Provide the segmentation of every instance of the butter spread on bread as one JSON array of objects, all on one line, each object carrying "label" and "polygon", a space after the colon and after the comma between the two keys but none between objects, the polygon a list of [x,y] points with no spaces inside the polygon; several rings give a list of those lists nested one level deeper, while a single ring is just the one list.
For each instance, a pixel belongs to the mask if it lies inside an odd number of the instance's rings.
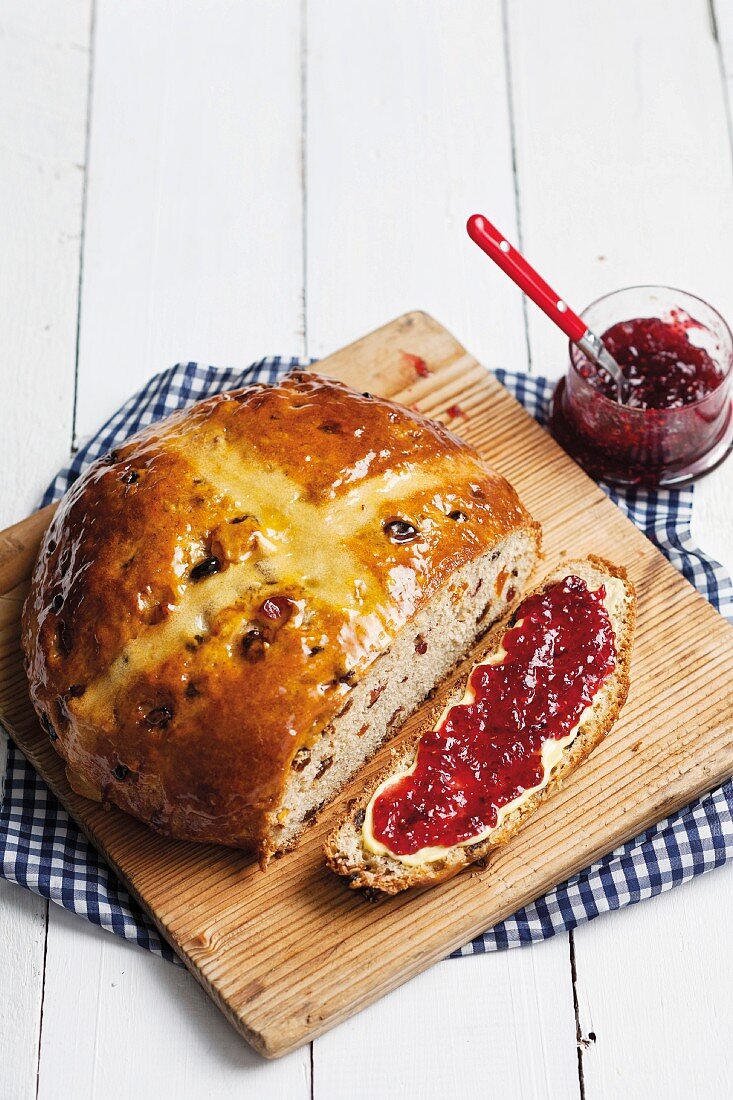
[{"label": "butter spread on bread", "polygon": [[276,386],[257,385],[209,398],[142,431],[89,468],[66,494],[43,540],[23,618],[23,641],[33,702],[77,792],[117,805],[167,836],[256,849],[263,860],[292,843],[304,826],[423,699],[478,637],[517,599],[538,557],[539,530],[508,483],[458,437],[418,414],[309,372],[294,372]]},{"label": "butter spread on bread", "polygon": [[624,572],[597,558],[565,565],[522,602],[511,621],[494,631],[487,651],[470,674],[464,690],[454,693],[433,727],[422,732],[356,808],[352,806],[326,843],[332,869],[349,876],[352,886],[367,885],[389,892],[442,880],[506,840],[607,731],[621,707],[628,687],[628,660],[634,621],[635,596]]}]

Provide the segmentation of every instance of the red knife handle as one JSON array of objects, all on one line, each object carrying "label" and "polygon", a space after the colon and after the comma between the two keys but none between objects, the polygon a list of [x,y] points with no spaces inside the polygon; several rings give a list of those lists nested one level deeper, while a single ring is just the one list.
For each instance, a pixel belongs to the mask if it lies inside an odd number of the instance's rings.
[{"label": "red knife handle", "polygon": [[582,338],[587,330],[587,325],[567,305],[522,256],[483,215],[472,215],[467,221],[467,230],[470,237],[523,291],[574,343]]}]

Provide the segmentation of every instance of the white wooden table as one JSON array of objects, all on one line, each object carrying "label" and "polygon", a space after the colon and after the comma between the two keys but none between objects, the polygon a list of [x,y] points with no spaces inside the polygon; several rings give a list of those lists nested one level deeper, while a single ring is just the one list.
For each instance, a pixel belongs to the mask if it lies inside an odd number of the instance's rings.
[{"label": "white wooden table", "polygon": [[[565,365],[564,340],[469,243],[462,228],[468,212],[486,211],[579,307],[604,291],[633,283],[663,282],[699,293],[733,319],[733,184],[730,123],[733,82],[733,0],[462,0],[64,0],[10,0],[0,8],[0,311],[3,462],[1,524],[26,515],[67,453],[152,373],[182,358],[243,365],[268,353],[322,355],[411,307],[430,310],[486,363],[558,375]],[[255,1098],[438,1097],[638,1097],[730,1094],[733,869],[722,869],[664,897],[607,917],[535,948],[444,962],[323,1038],[277,1063],[265,1063],[239,1039],[186,973],[13,886],[0,881],[0,1095],[4,1100],[175,1097]],[[733,569],[733,460],[697,488],[694,534],[703,545]]]}]

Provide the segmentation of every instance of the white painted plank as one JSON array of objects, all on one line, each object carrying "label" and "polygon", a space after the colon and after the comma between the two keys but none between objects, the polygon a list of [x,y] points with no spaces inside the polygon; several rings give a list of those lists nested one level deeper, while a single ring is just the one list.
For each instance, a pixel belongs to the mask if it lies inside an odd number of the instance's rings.
[{"label": "white painted plank", "polygon": [[[0,113],[0,207],[4,211],[0,271],[0,330],[2,341],[0,432],[4,443],[0,527],[16,521],[32,509],[51,475],[68,457],[73,411],[79,246],[82,217],[90,6],[87,0],[58,4],[36,0],[30,3],[4,6],[0,14]],[[15,886],[0,881],[0,1093],[17,1100],[35,1097],[47,903]],[[5,773],[5,735],[0,731],[0,775]]]},{"label": "white painted plank", "polygon": [[315,1100],[372,1100],[377,1096],[413,1100],[443,1097],[501,1097],[507,1100],[539,1100],[579,1096],[575,1026],[571,983],[557,979],[569,968],[569,944],[565,936],[543,944],[493,955],[444,961],[314,1043],[313,1079]]},{"label": "white painted plank", "polygon": [[[733,489],[733,461],[729,460],[728,465],[700,482],[697,487],[692,531],[699,544],[725,565],[733,575],[733,521],[731,517],[730,502]],[[713,28],[717,34],[721,68],[727,102],[727,116],[729,135],[733,138],[730,128],[733,117],[733,0],[716,0],[712,6],[715,21]],[[730,290],[729,265],[730,252],[724,252],[727,265],[720,282]],[[727,151],[730,169],[733,170],[733,150],[729,147]],[[726,312],[729,323],[733,323],[733,312]],[[715,269],[720,270],[720,261],[716,259]],[[721,160],[725,154],[721,151]]]},{"label": "white painted plank", "polygon": [[297,0],[185,0],[135,0],[123,4],[101,0],[98,7],[89,181],[82,295],[77,434],[87,437],[131,392],[155,373],[180,360],[198,359],[219,365],[246,364],[267,354],[298,354],[302,348],[302,296],[300,149],[300,44]]},{"label": "white painted plank", "polygon": [[35,1100],[43,979],[44,946],[46,935],[46,904],[35,895],[5,881],[0,880],[0,1011],[0,1092],[14,1100]]},{"label": "white painted plank", "polygon": [[[581,0],[558,0],[552,5],[531,0],[509,7],[513,87],[516,121],[521,220],[527,256],[577,310],[605,292],[629,285],[659,283],[681,287],[709,301],[728,317],[733,317],[733,283],[721,265],[733,247],[733,206],[730,201],[731,163],[717,52],[706,4],[677,0],[600,0],[591,7]],[[553,377],[565,372],[566,340],[534,306],[528,307],[534,368]],[[486,274],[492,287],[504,278],[497,270]]]},{"label": "white painted plank", "polygon": [[509,234],[515,231],[515,205],[500,3],[469,0],[458,9],[448,0],[415,3],[410,0],[382,0],[365,5],[355,0],[309,0],[308,9],[307,122],[307,300],[309,353],[320,357],[406,310],[418,308],[432,312],[487,365],[524,369],[526,362],[521,299],[507,280],[491,279],[486,260],[464,233],[466,217],[477,210],[489,210]]},{"label": "white painted plank", "polygon": [[197,1100],[204,1095],[221,1100],[280,1100],[284,1097],[302,1100],[310,1096],[309,1048],[271,1063],[258,1056],[237,1034],[189,973],[80,921],[75,915],[54,908],[53,938],[49,940],[44,1008],[43,1041],[38,1100],[99,1100],[126,1100],[130,1097],[174,1097],[178,1100]]},{"label": "white painted plank", "polygon": [[[264,354],[302,349],[299,4],[290,1],[176,3],[160,0],[122,4],[101,0],[97,5],[93,103],[83,272],[77,430],[87,436],[139,383],[181,358],[243,365]],[[270,1065],[255,1056],[187,975],[53,907],[50,911],[39,1094],[46,1097],[151,1096],[309,1097],[310,1052],[308,1048]]]},{"label": "white painted plank", "polygon": [[4,211],[0,271],[0,332],[2,336],[0,431],[3,442],[2,494],[0,498],[0,526],[4,527],[27,515],[55,470],[68,459],[72,425],[77,315],[77,298],[85,150],[90,5],[88,0],[76,0],[62,5],[36,0],[28,4],[4,5],[0,11],[0,121],[0,208]]},{"label": "white painted plank", "polygon": [[[526,253],[569,300],[581,307],[600,293],[632,283],[661,282],[690,289],[733,318],[733,287],[729,275],[733,228],[730,147],[717,53],[707,5],[657,0],[597,3],[591,11],[579,0],[546,5],[534,0],[509,8],[521,213]],[[586,1098],[715,1095],[727,1092],[727,1035],[733,1022],[733,1002],[726,978],[725,922],[733,900],[733,874],[726,869],[660,899],[596,921],[575,933],[577,982],[582,1033],[597,1036],[582,1055]],[[728,505],[733,484],[733,463],[729,462],[697,486],[694,533],[703,546],[733,565],[733,522]],[[537,369],[554,376],[565,370],[565,343],[541,314],[530,312],[532,361]]]},{"label": "white painted plank", "polygon": [[712,9],[714,20],[714,30],[717,36],[723,80],[727,83],[729,99],[733,94],[733,0],[713,0]]},{"label": "white painted plank", "polygon": [[663,1096],[676,1100],[689,1097],[722,1097],[730,1095],[730,1038],[733,1010],[729,977],[733,963],[733,943],[730,936],[730,908],[733,897],[733,869],[725,866],[663,896],[614,914],[606,915],[575,932],[580,1022],[583,1039],[594,1036],[583,1049],[585,1096],[637,1100]]},{"label": "white painted plank", "polygon": [[[500,3],[463,3],[459,18],[450,2],[324,2],[309,0],[307,34],[307,328],[309,353],[319,356],[407,309],[418,307],[432,312],[489,365],[527,367],[521,299],[510,284],[491,280],[486,261],[465,236],[464,221],[473,210],[489,209],[508,233],[515,230],[515,202]],[[315,1100],[336,1100],[344,1095],[426,1097],[444,1095],[574,1096],[578,1090],[577,1063],[568,941],[533,951],[445,962],[314,1044]]]}]

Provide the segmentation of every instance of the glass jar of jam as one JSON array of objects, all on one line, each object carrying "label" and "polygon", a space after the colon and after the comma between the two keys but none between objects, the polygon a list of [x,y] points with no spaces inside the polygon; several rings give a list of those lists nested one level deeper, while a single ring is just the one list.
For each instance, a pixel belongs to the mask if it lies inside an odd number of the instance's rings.
[{"label": "glass jar of jam", "polygon": [[571,343],[569,371],[554,390],[549,427],[557,440],[592,476],[618,485],[667,486],[683,483],[711,469],[725,457],[733,444],[733,417],[731,403],[731,377],[733,365],[733,337],[724,319],[707,303],[685,292],[662,286],[638,286],[617,291],[595,301],[581,315],[590,329],[599,335],[624,372],[628,390],[624,404],[619,404],[613,379],[589,361],[575,345]]}]

